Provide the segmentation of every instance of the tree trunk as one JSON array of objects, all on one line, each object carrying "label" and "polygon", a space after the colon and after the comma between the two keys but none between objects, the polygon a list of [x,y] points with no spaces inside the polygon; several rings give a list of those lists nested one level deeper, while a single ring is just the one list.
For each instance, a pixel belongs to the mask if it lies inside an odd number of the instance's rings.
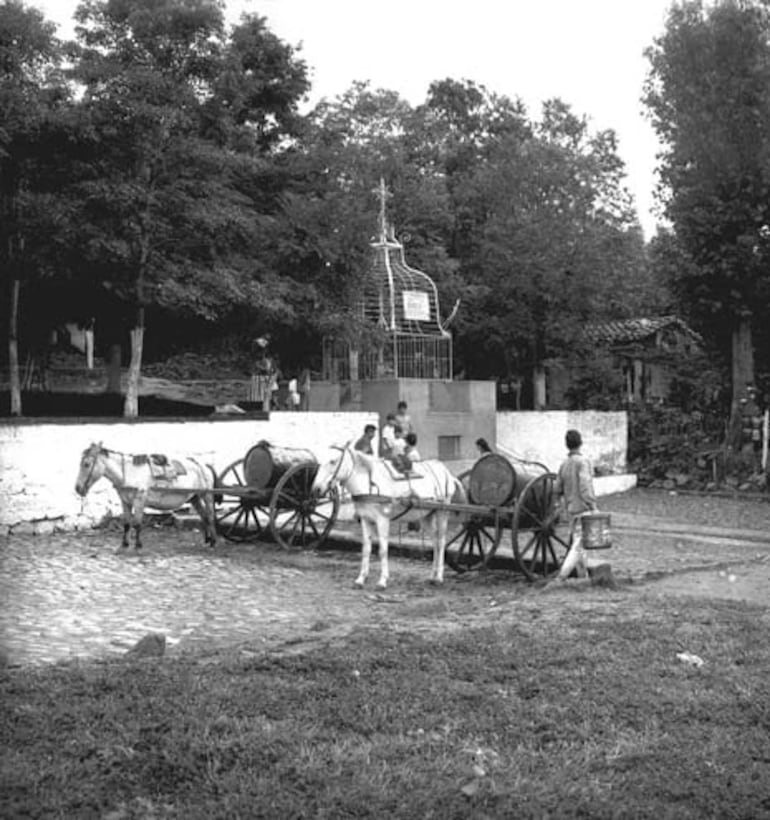
[{"label": "tree trunk", "polygon": [[124,417],[139,417],[139,383],[141,370],[145,321],[145,285],[150,255],[151,168],[145,160],[141,160],[138,176],[146,185],[146,199],[143,211],[140,215],[137,236],[139,250],[135,288],[136,323],[130,334],[131,342],[131,356],[128,374],[124,411]]},{"label": "tree trunk", "polygon": [[21,388],[18,353],[18,310],[20,286],[20,279],[14,278],[12,284],[10,306],[8,343],[9,365],[10,411],[11,416],[22,416]]},{"label": "tree trunk", "polygon": [[534,410],[546,410],[546,375],[545,368],[541,366],[536,366],[533,371],[533,388]]},{"label": "tree trunk", "polygon": [[139,416],[139,383],[141,371],[144,327],[144,310],[140,308],[137,326],[131,330],[130,336],[131,340],[131,357],[128,372],[126,392],[124,407],[124,416],[134,418]]},{"label": "tree trunk", "polygon": [[737,323],[732,332],[732,375],[733,405],[744,395],[747,385],[754,384],[754,358],[752,328],[752,315],[748,312],[744,312],[738,318]]},{"label": "tree trunk", "polygon": [[87,370],[93,370],[94,366],[94,334],[93,319],[91,323],[85,330],[85,349]]},{"label": "tree trunk", "polygon": [[740,314],[732,331],[732,396],[728,443],[736,453],[740,450],[742,441],[741,410],[740,399],[746,396],[746,386],[754,383],[754,358],[752,328],[751,321],[752,317],[750,312],[745,311]]},{"label": "tree trunk", "polygon": [[112,394],[120,394],[122,389],[121,381],[122,353],[121,345],[118,342],[109,346],[109,357],[107,363],[107,385],[106,392]]},{"label": "tree trunk", "polygon": [[359,368],[359,351],[352,348],[349,349],[349,360],[350,378],[351,382],[358,382],[360,377]]}]

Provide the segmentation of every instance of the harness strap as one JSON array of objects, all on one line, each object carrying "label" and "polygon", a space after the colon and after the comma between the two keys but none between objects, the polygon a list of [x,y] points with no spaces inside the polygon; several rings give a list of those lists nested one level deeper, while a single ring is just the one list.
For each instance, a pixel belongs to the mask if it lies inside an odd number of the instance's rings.
[{"label": "harness strap", "polygon": [[357,494],[351,495],[351,499],[355,502],[391,503],[396,501],[395,497],[372,493],[366,494]]},{"label": "harness strap", "polygon": [[395,521],[402,517],[415,508],[415,502],[419,500],[416,496],[412,496],[405,498],[399,498],[377,494],[356,494],[351,496],[352,502],[360,502],[367,503],[367,502],[384,504],[388,503],[401,505],[404,508],[395,515],[391,517],[391,521]]},{"label": "harness strap", "polygon": [[411,497],[407,501],[399,500],[404,506],[404,508],[401,512],[394,516],[391,520],[395,521],[402,517],[411,511],[414,507],[414,501]]}]

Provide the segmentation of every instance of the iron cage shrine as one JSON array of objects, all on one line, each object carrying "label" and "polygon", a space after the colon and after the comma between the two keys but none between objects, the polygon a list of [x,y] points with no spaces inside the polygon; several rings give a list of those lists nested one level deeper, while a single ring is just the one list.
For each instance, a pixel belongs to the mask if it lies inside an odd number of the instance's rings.
[{"label": "iron cage shrine", "polygon": [[356,307],[366,326],[372,329],[371,341],[364,342],[358,350],[345,340],[326,338],[323,343],[323,378],[331,382],[368,381],[383,379],[413,379],[451,381],[453,377],[452,337],[440,320],[438,290],[430,276],[407,265],[404,258],[404,249],[387,223],[385,210],[386,190],[382,179],[378,191],[380,201],[379,238],[371,243],[373,251],[372,261],[362,283],[361,299]]}]

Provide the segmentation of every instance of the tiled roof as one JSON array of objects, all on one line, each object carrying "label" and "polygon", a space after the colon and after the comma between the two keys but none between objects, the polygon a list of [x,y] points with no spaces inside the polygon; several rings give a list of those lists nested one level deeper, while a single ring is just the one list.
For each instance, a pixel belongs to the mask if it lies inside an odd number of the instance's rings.
[{"label": "tiled roof", "polygon": [[701,338],[679,317],[672,315],[654,317],[598,322],[588,324],[585,329],[585,334],[590,341],[602,344],[624,343],[645,340],[662,329],[673,327],[696,339]]}]

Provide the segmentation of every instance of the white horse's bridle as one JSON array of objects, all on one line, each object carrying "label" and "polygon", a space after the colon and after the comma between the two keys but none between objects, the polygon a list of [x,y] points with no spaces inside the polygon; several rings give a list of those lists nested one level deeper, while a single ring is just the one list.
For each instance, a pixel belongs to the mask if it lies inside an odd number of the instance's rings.
[{"label": "white horse's bridle", "polygon": [[340,478],[340,474],[345,457],[346,454],[349,454],[351,458],[351,463],[354,468],[353,455],[350,451],[350,446],[349,444],[343,447],[334,446],[333,449],[338,449],[341,451],[341,455],[328,482],[328,487],[331,488],[336,483],[340,483],[346,479]]},{"label": "white horse's bridle", "polygon": [[101,457],[107,457],[111,453],[120,456],[121,466],[121,473],[123,484],[125,484],[125,464],[126,454],[118,451],[110,450],[100,445],[92,444],[82,455],[90,454],[92,450],[96,451],[92,456],[92,464],[83,485],[84,496],[89,490],[92,485],[94,473],[98,462]]}]

